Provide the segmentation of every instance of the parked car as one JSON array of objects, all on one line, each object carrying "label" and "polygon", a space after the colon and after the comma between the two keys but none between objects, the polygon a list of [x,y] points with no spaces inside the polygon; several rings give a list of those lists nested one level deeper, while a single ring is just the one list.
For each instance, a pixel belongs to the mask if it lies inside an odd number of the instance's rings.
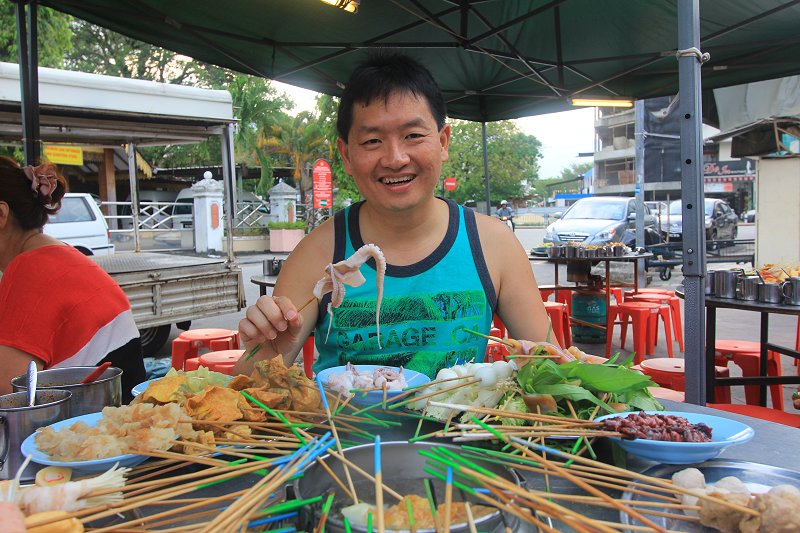
[{"label": "parked car", "polygon": [[[723,239],[735,239],[738,234],[738,217],[723,199],[705,198],[704,212],[706,239],[712,241]],[[669,225],[662,221],[661,232],[667,234],[671,240],[682,240],[683,229],[682,220],[682,200],[674,200],[669,207]]]},{"label": "parked car", "polygon": [[742,221],[749,223],[754,223],[756,218],[756,211],[755,209],[751,209],[741,214]]},{"label": "parked car", "polygon": [[[546,243],[562,244],[569,242],[585,242],[589,244],[603,244],[609,242],[622,242],[626,230],[634,228],[636,219],[636,198],[622,197],[590,197],[580,199],[561,215],[557,221],[547,227],[543,240]],[[644,221],[646,227],[655,227],[656,219],[645,205]]]},{"label": "parked car", "polygon": [[115,247],[110,243],[108,227],[102,213],[92,195],[84,193],[66,193],[62,201],[62,206],[58,213],[49,217],[49,221],[44,227],[44,233],[73,246],[86,255],[109,255],[114,253]]}]

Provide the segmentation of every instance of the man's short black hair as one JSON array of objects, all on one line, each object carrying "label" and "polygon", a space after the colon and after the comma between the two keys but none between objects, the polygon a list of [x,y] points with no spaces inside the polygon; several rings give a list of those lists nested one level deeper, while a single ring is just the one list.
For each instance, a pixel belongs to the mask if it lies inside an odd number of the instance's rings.
[{"label": "man's short black hair", "polygon": [[346,142],[352,124],[353,108],[356,103],[368,105],[375,99],[387,101],[390,96],[397,93],[410,93],[427,101],[431,112],[437,124],[439,130],[444,127],[446,118],[446,105],[440,89],[429,71],[414,59],[406,55],[382,50],[377,52],[373,52],[354,69],[346,85],[339,104],[337,119],[337,133]]}]

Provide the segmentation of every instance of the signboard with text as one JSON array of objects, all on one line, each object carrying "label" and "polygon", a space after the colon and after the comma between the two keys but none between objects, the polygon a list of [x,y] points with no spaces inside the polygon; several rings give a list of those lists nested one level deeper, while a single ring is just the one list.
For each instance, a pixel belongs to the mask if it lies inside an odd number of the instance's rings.
[{"label": "signboard with text", "polygon": [[43,154],[45,159],[52,163],[62,165],[72,165],[79,166],[83,165],[83,157],[82,148],[78,146],[59,145],[47,144],[43,146]]},{"label": "signboard with text", "polygon": [[315,162],[312,170],[313,178],[313,188],[314,208],[332,208],[332,173],[330,165],[327,161],[320,159]]}]

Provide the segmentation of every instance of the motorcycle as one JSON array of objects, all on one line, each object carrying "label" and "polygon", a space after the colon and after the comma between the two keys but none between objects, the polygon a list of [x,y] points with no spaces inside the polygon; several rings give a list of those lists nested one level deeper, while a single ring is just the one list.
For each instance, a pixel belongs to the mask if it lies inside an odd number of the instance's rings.
[{"label": "motorcycle", "polygon": [[513,233],[514,230],[513,216],[499,216],[498,218],[506,224]]}]

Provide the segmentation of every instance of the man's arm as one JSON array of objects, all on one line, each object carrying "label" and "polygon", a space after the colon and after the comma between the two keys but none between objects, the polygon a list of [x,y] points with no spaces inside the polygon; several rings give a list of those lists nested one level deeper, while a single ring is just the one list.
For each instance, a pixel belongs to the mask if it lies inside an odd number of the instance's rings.
[{"label": "man's arm", "polygon": [[[270,359],[278,354],[283,355],[286,364],[291,365],[314,327],[318,314],[318,302],[313,297],[312,291],[316,283],[324,274],[324,267],[332,261],[333,251],[333,220],[329,219],[303,239],[287,259],[282,268],[271,296],[262,296],[246,310],[245,317],[239,323],[240,336],[245,346],[245,356],[238,360],[234,372],[248,374],[252,372],[254,361]],[[246,361],[246,355],[259,343],[262,348],[250,359]]]},{"label": "man's arm", "polygon": [[[500,221],[480,214],[475,215],[484,256],[497,294],[498,302],[497,312],[512,338],[543,342],[548,336],[550,323],[526,252],[516,237]],[[557,345],[557,340],[551,335],[550,342]]]}]

